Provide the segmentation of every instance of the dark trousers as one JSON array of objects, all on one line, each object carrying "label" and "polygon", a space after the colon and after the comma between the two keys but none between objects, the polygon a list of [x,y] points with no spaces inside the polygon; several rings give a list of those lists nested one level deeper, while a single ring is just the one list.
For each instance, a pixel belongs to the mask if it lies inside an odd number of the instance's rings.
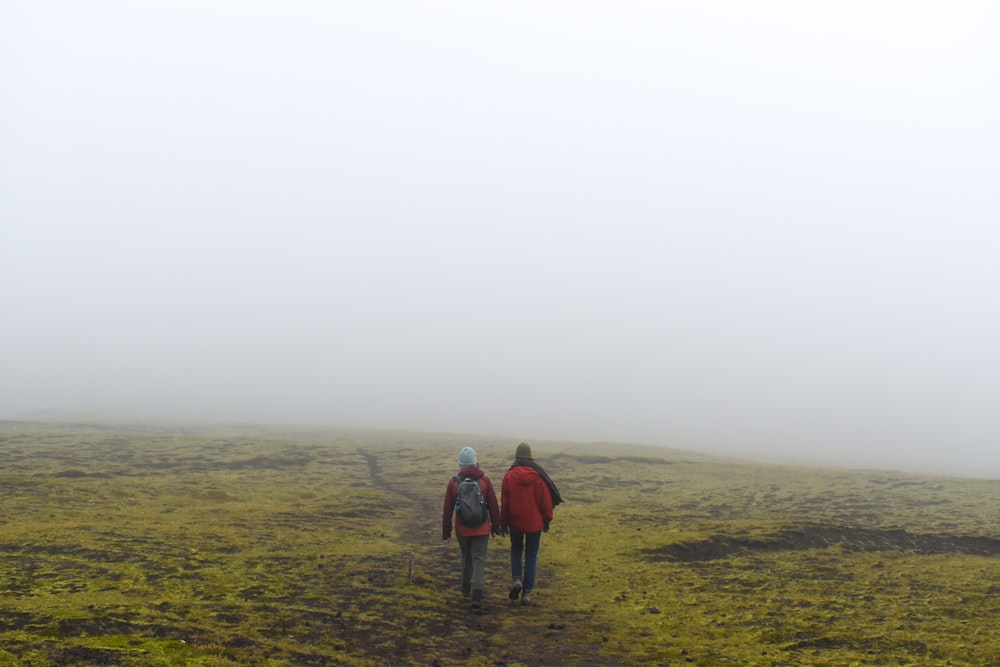
[{"label": "dark trousers", "polygon": [[511,550],[511,570],[513,579],[521,579],[523,591],[529,593],[534,589],[538,551],[540,547],[541,531],[530,533],[526,533],[510,528]]},{"label": "dark trousers", "polygon": [[484,589],[485,572],[489,535],[470,537],[456,536],[459,544],[461,557],[462,589],[464,591]]}]

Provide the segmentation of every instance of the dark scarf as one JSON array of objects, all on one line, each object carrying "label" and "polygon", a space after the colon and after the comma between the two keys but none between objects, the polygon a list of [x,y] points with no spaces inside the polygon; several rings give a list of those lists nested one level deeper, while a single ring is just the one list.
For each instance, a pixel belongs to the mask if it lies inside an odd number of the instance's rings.
[{"label": "dark scarf", "polygon": [[542,467],[531,459],[515,458],[514,462],[510,469],[520,466],[528,467],[536,471],[542,478],[549,488],[553,506],[554,507],[564,502],[555,484],[550,477]]}]

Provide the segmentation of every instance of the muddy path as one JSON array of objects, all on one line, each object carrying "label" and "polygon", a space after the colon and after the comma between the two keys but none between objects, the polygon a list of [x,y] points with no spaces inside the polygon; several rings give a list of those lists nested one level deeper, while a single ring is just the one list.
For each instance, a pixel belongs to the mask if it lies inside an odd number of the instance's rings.
[{"label": "muddy path", "polygon": [[418,584],[434,586],[441,608],[450,622],[429,630],[436,635],[434,649],[412,652],[404,649],[397,653],[377,656],[388,664],[439,665],[460,663],[496,665],[520,664],[535,667],[569,664],[591,667],[620,664],[616,658],[599,655],[601,644],[586,639],[607,632],[589,614],[562,609],[546,603],[545,589],[560,585],[556,574],[546,566],[544,539],[539,558],[536,604],[527,606],[509,600],[507,595],[510,581],[510,544],[507,538],[491,538],[487,562],[485,603],[482,611],[475,611],[460,594],[459,548],[454,540],[445,544],[441,538],[443,496],[447,478],[443,475],[440,497],[429,495],[423,488],[404,479],[387,480],[378,453],[361,448],[358,452],[365,460],[371,481],[378,488],[392,491],[406,501],[406,517],[399,534],[413,558],[415,579]]}]

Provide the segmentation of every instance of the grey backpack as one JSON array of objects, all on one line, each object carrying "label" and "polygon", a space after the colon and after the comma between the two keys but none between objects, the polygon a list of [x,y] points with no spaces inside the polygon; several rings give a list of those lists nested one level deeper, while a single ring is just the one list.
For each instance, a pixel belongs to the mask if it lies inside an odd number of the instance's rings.
[{"label": "grey backpack", "polygon": [[455,510],[461,524],[471,527],[479,526],[488,519],[488,508],[483,495],[481,485],[475,480],[469,477],[462,479],[456,476],[455,479],[459,482]]}]

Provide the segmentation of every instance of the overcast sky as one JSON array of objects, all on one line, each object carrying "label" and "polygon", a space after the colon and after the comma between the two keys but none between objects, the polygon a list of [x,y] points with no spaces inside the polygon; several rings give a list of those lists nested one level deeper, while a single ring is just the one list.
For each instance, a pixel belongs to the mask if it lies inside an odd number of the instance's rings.
[{"label": "overcast sky", "polygon": [[270,2],[7,0],[0,16],[0,418],[57,410],[221,420],[284,421],[591,441],[641,442],[790,461],[806,460],[1000,475],[1000,7],[988,2]]}]

